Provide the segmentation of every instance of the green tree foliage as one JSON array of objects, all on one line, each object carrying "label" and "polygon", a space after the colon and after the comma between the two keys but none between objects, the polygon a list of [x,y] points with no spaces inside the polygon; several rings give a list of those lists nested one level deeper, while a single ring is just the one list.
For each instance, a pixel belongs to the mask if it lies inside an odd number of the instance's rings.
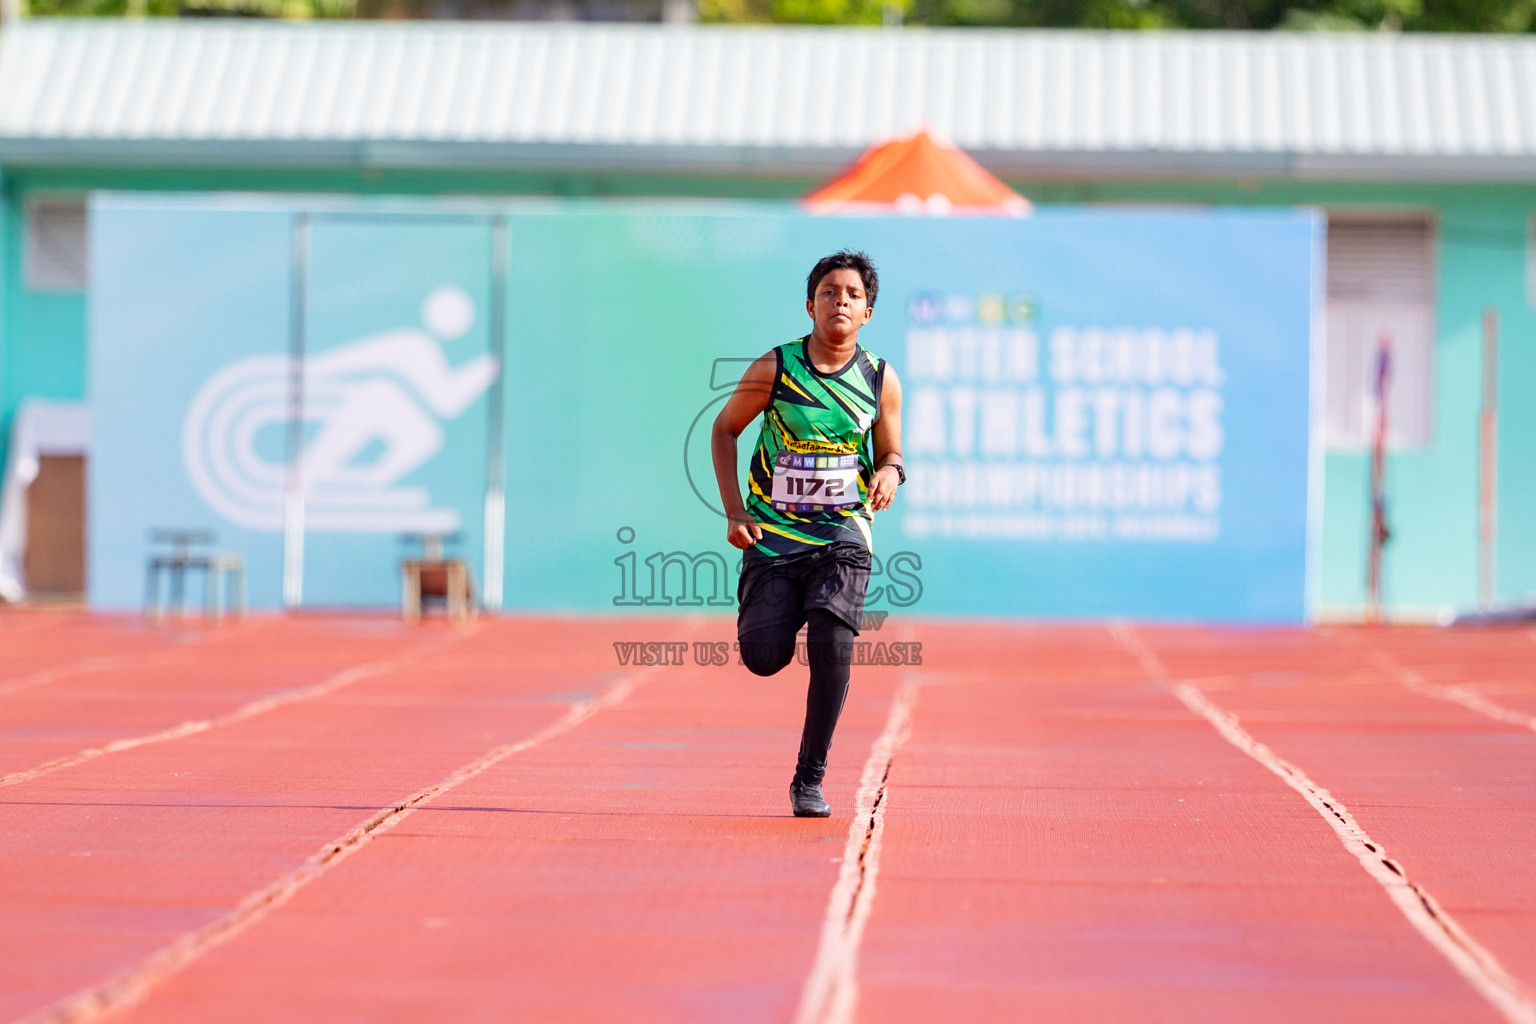
[{"label": "green tree foliage", "polygon": [[892,0],[888,3],[881,0],[697,0],[701,20],[710,22],[777,23],[831,25],[877,25],[883,23],[888,11],[903,15],[907,14],[910,0]]},{"label": "green tree foliage", "polygon": [[[1278,29],[1306,31],[1418,30],[1427,31],[1526,32],[1536,28],[1536,0],[902,0],[896,7],[909,25],[1088,28],[1101,29]],[[874,24],[883,20],[880,0],[698,0],[702,20],[721,22],[782,22],[824,24]]]},{"label": "green tree foliage", "polygon": [[[892,20],[931,26],[1087,28],[1096,29],[1276,29],[1302,31],[1344,31],[1389,30],[1518,33],[1536,31],[1536,0],[696,0],[701,21],[712,22],[873,25]],[[440,0],[22,0],[30,14],[65,16],[240,16],[297,19],[320,18],[414,18],[442,14]],[[481,16],[514,0],[482,0],[474,6]]]},{"label": "green tree foliage", "polygon": [[32,16],[60,16],[79,17],[102,16],[189,16],[303,19],[353,17],[357,12],[357,0],[22,0],[27,13]]}]

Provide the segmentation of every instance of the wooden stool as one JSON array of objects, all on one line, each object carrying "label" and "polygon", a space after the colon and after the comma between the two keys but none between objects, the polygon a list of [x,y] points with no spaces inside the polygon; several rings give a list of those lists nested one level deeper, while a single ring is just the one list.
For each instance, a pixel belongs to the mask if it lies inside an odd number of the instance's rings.
[{"label": "wooden stool", "polygon": [[420,622],[424,598],[440,598],[444,600],[447,617],[455,621],[473,618],[475,614],[472,583],[468,565],[463,559],[442,557],[442,538],[434,536],[422,537],[425,558],[402,560],[402,618],[409,623]]}]

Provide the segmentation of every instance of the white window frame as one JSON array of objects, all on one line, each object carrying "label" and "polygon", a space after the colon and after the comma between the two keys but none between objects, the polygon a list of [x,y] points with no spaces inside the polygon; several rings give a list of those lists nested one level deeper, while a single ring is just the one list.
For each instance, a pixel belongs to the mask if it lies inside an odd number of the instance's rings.
[{"label": "white window frame", "polygon": [[1532,307],[1536,307],[1536,212],[1533,212],[1528,221],[1528,227],[1526,253],[1526,291],[1527,301]]},{"label": "white window frame", "polygon": [[[1439,228],[1432,213],[1421,210],[1373,210],[1344,209],[1329,211],[1330,229],[1328,283],[1325,302],[1325,359],[1324,442],[1330,450],[1360,451],[1372,444],[1375,419],[1374,374],[1380,335],[1390,333],[1394,345],[1388,395],[1388,446],[1394,449],[1426,448],[1433,441],[1439,251]],[[1411,270],[1399,272],[1395,281],[1385,270],[1381,279],[1385,291],[1372,293],[1369,281],[1354,291],[1346,286],[1359,282],[1333,262],[1338,254],[1333,232],[1357,225],[1367,228],[1374,222],[1386,225],[1419,222],[1427,232],[1425,260],[1419,282]]]},{"label": "white window frame", "polygon": [[[40,292],[83,292],[88,286],[89,215],[86,195],[78,193],[42,193],[29,195],[25,200],[23,214],[23,280],[28,290]],[[62,240],[65,244],[55,244],[47,255],[39,246],[39,225],[44,210],[50,208],[80,213],[82,234],[73,253],[66,251],[75,240]]]}]

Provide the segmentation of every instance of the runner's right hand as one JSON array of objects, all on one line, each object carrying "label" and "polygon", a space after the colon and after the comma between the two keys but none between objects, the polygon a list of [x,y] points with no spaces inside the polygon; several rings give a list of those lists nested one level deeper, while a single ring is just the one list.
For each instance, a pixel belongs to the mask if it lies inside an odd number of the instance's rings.
[{"label": "runner's right hand", "polygon": [[727,540],[734,547],[744,550],[752,547],[762,539],[762,529],[758,522],[745,514],[728,516],[728,525]]}]

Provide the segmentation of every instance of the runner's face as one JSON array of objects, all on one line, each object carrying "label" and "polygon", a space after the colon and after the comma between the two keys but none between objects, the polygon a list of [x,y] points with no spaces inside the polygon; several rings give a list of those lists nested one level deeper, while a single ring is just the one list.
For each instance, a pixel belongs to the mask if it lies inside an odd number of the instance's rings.
[{"label": "runner's face", "polygon": [[815,324],[828,336],[843,337],[851,334],[868,322],[872,315],[861,277],[856,270],[843,268],[830,271],[818,282],[813,299],[807,302],[807,311]]}]

